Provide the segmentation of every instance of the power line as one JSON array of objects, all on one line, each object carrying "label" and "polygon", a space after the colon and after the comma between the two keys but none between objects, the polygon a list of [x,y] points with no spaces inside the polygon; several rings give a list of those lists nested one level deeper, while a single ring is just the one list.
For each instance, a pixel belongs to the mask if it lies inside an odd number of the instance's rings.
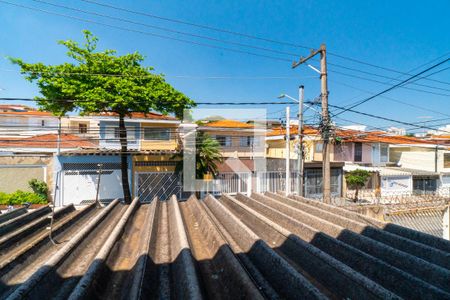
[{"label": "power line", "polygon": [[165,27],[157,26],[135,21],[118,17],[103,14],[71,7],[64,5],[56,4],[41,0],[32,0],[32,1],[49,5],[56,7],[63,8],[69,10],[80,12],[87,14],[99,16],[106,18],[128,23],[169,32],[189,36],[204,39],[211,41],[218,42],[251,48],[257,50],[265,51],[280,54],[288,55],[293,56],[297,56],[297,53],[291,53],[268,48],[251,45],[237,42],[230,41],[208,36],[190,33],[177,30],[170,29]]},{"label": "power line", "polygon": [[[413,104],[407,102],[383,95],[382,94],[381,98],[385,99],[402,104],[408,106],[416,108],[425,111],[431,112],[442,115],[450,117],[450,114],[448,114],[438,111],[434,110],[421,106],[420,106]],[[366,93],[371,94],[374,92],[367,91],[367,90],[356,87],[334,80],[330,80],[331,82],[351,88]]]},{"label": "power line", "polygon": [[[288,42],[276,40],[244,33],[234,31],[216,27],[181,20],[173,18],[159,16],[157,15],[116,6],[91,0],[81,0],[81,1],[103,7],[109,8],[115,10],[143,16],[175,23],[187,25],[210,30],[247,38],[277,44],[310,50],[314,48],[312,47],[295,43]],[[327,51],[328,54],[336,57],[357,63],[369,66],[391,72],[404,75],[411,75],[411,74],[373,64],[374,63],[369,63],[356,59],[346,56]],[[449,83],[430,79],[426,79],[428,80],[450,85]]]},{"label": "power line", "polygon": [[230,48],[199,42],[172,37],[140,30],[118,26],[96,21],[77,17],[73,16],[50,11],[38,8],[23,5],[9,2],[8,1],[0,0],[0,2],[6,4],[31,10],[42,12],[48,14],[55,15],[80,21],[108,27],[125,31],[143,34],[160,38],[164,39],[173,40],[185,43],[197,45],[217,49],[239,53],[246,54],[254,56],[266,58],[279,61],[288,62],[292,61],[289,59],[262,54],[236,49]]},{"label": "power line", "polygon": [[[28,73],[37,74],[54,74],[54,77],[59,76],[94,76],[117,77],[144,78],[151,77],[160,75],[166,78],[194,79],[221,79],[244,80],[250,80],[283,79],[287,79],[298,80],[303,79],[316,78],[316,76],[231,76],[221,75],[213,76],[191,75],[177,75],[159,74],[143,75],[121,74],[94,73],[72,72],[44,72],[40,71],[32,72],[31,71]],[[7,69],[0,68],[0,71],[7,72],[12,72],[17,73],[17,70]]]},{"label": "power line", "polygon": [[377,97],[390,91],[394,89],[423,74],[445,63],[450,60],[450,58],[446,58],[446,59],[414,75],[409,77],[401,82],[394,85],[374,95],[360,101],[355,104],[350,106],[350,107],[345,109],[337,114],[333,115],[335,116],[341,114],[365,103]]},{"label": "power line", "polygon": [[[121,30],[129,31],[177,41],[213,48],[256,56],[282,61],[291,61],[291,60],[279,57],[270,56],[237,49],[229,48],[187,40],[165,36],[158,34],[113,25],[100,22],[54,12],[22,5],[0,0],[3,3],[46,13],[91,23],[105,26]],[[171,31],[176,33],[199,37],[231,44],[252,48],[254,49],[290,55],[292,56],[297,55],[294,53],[289,53],[271,49],[240,43],[237,43],[204,36],[195,35],[188,33],[177,31],[156,26],[158,29]],[[40,0],[34,0],[32,1],[43,3],[54,6],[61,7],[68,9],[115,19],[142,25],[147,25],[154,28],[155,26],[120,18],[110,16],[69,7],[63,5],[59,5]],[[336,66],[347,69],[351,69],[358,72],[361,72],[375,76],[382,76],[380,75],[366,72],[334,64]],[[369,80],[371,79],[359,77],[355,75],[335,71],[335,73],[362,79]],[[410,89],[432,94],[444,96],[450,96],[446,95],[417,89],[409,88]],[[440,89],[441,88],[428,86],[430,88]]]},{"label": "power line", "polygon": [[[326,63],[331,66],[333,66],[344,69],[365,74],[382,78],[389,79],[392,81],[401,81],[401,79],[392,77],[364,71],[357,69],[336,64],[330,62]],[[450,89],[442,88],[428,85],[424,84],[415,83],[415,82],[425,78],[422,77],[420,78],[419,78],[415,81],[408,83],[409,85],[413,85],[430,88],[432,89],[444,91],[450,91]],[[369,79],[362,77],[357,77],[359,78],[367,80],[371,80],[375,82],[385,84],[389,84],[386,82],[382,82]],[[356,75],[350,74],[348,74],[340,72],[333,70],[333,72],[344,75],[349,76],[354,76]],[[416,90],[420,91],[424,90],[420,90],[416,89]],[[431,73],[430,76],[432,75]],[[407,87],[402,87],[405,88]]]},{"label": "power line", "polygon": [[[386,85],[390,85],[389,83],[361,76],[342,72],[333,69],[329,69],[329,71],[345,76],[364,80],[381,84]],[[439,96],[450,97],[450,94],[446,94],[430,91],[415,88],[403,86],[404,85],[399,85],[398,87],[405,89],[431,94]],[[445,70],[441,70],[441,72],[443,71]]]},{"label": "power line", "polygon": [[[363,115],[370,117],[387,121],[401,124],[410,126],[414,126],[418,128],[428,129],[433,130],[437,130],[434,128],[416,124],[397,120],[384,117],[371,114],[358,111],[352,109],[330,104],[328,105],[332,107],[339,109],[343,111],[347,111]],[[335,115],[339,115],[341,113],[339,113]],[[446,132],[448,131],[444,131],[442,132]]]},{"label": "power line", "polygon": [[[297,104],[296,102],[285,102],[279,101],[265,102],[263,101],[245,102],[228,101],[230,102],[223,101],[225,102],[197,102],[194,104],[199,105],[286,105],[286,104],[290,105]],[[80,100],[72,99],[46,99],[38,100],[31,98],[24,98],[4,97],[0,97],[0,100],[5,101],[22,101],[26,102],[49,101],[72,102],[89,102],[89,100],[84,100],[78,99]]]},{"label": "power line", "polygon": [[[236,42],[231,41],[203,35],[195,34],[190,33],[171,29],[164,27],[151,25],[144,23],[99,13],[71,7],[64,5],[56,4],[41,0],[32,0],[32,1],[70,10],[92,15],[99,16],[119,21],[147,27],[174,33],[208,40],[228,44],[235,45],[268,52],[279,54],[283,54],[291,56],[297,56],[296,53],[280,51],[273,49]],[[341,68],[374,76],[386,78],[393,80],[400,80],[398,79],[361,70],[344,66],[338,64],[330,63],[328,64]],[[430,88],[439,90],[450,91],[450,90],[432,86],[417,83],[413,83],[418,86],[422,86]],[[351,74],[345,74],[343,75],[352,76]]]}]

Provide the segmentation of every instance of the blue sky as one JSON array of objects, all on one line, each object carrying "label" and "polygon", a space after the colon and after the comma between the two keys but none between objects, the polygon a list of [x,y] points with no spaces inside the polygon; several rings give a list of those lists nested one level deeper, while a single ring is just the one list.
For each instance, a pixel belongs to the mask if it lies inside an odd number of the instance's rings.
[{"label": "blue sky", "polygon": [[[32,97],[37,95],[37,89],[18,74],[18,68],[11,65],[5,56],[20,57],[27,61],[55,64],[67,61],[64,48],[56,43],[62,39],[82,40],[81,30],[88,29],[100,38],[99,48],[117,49],[119,54],[138,51],[146,56],[146,65],[155,67],[156,72],[166,74],[168,81],[181,91],[198,102],[237,101],[276,101],[279,94],[286,93],[296,97],[298,84],[305,84],[306,99],[313,98],[320,93],[320,82],[316,73],[305,65],[293,70],[289,61],[296,59],[293,55],[273,53],[185,36],[55,7],[29,0],[6,0],[14,3],[156,34],[287,59],[282,61],[206,47],[106,27],[8,5],[0,1],[0,18],[2,22],[0,33],[0,97]],[[135,1],[99,0],[97,1],[155,15],[196,23],[309,47],[318,47],[325,42],[329,52],[405,72],[423,65],[417,72],[431,65],[424,64],[450,52],[449,18],[450,2],[446,0],[429,2],[417,1],[164,1]],[[446,118],[450,113],[449,97],[405,89],[397,89],[386,94],[390,99],[378,97],[359,107],[358,110],[408,122]],[[329,54],[328,62],[342,67],[329,65],[329,102],[335,105],[345,105],[369,96],[365,91],[375,93],[389,86],[336,73],[336,71],[387,83],[388,79],[341,68],[345,67],[394,78],[401,75],[352,62]],[[250,39],[238,36],[165,21],[101,7],[78,0],[62,1],[44,0],[84,10],[127,19],[151,25],[284,52],[307,56],[310,50]],[[382,127],[396,124],[348,113],[335,120],[340,124],[355,122]],[[421,80],[415,83],[436,87],[408,86],[450,96],[450,84]],[[283,105],[268,106],[268,116],[274,118],[282,117]],[[450,69],[429,78],[450,83]],[[449,61],[434,71],[450,66]],[[312,60],[311,65],[318,67],[318,63]],[[427,111],[409,105],[425,107]],[[206,77],[226,77],[219,79]]]}]

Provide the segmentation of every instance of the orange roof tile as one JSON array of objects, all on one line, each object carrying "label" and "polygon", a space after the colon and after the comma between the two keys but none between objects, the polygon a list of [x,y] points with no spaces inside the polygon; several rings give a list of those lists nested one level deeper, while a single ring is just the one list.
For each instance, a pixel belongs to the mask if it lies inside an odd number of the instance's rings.
[{"label": "orange roof tile", "polygon": [[214,121],[201,125],[205,127],[224,128],[254,128],[254,126],[253,125],[238,121],[232,120],[216,120],[218,121]]},{"label": "orange roof tile", "polygon": [[[341,138],[343,142],[358,142],[377,143],[375,142],[390,144],[436,144],[436,142],[431,141],[413,137],[390,135],[386,132],[380,131],[361,131],[349,129],[335,129],[336,136]],[[319,130],[316,128],[308,126],[305,126],[303,131],[305,135],[319,135]],[[286,134],[286,129],[280,127],[274,129],[266,135],[268,136],[277,136]],[[298,126],[292,125],[290,127],[290,135],[298,135]]]},{"label": "orange roof tile", "polygon": [[0,114],[3,115],[14,115],[18,116],[22,115],[27,116],[53,116],[53,114],[49,112],[43,111],[12,111],[4,112],[0,111]]},{"label": "orange roof tile", "polygon": [[45,111],[40,111],[35,108],[23,105],[5,104],[0,104],[0,114],[3,115],[27,115],[32,116],[30,115],[41,116],[51,116],[53,115],[49,112]]},{"label": "orange roof tile", "polygon": [[389,135],[389,133],[380,131],[376,131],[372,132],[360,132],[350,137],[344,139],[344,141],[351,142],[376,142],[390,144],[436,144],[436,142],[415,137],[404,136],[394,135]]},{"label": "orange roof tile", "polygon": [[[44,134],[26,138],[0,138],[0,147],[9,148],[57,148],[57,144],[58,134]],[[60,148],[96,148],[99,146],[96,142],[87,140],[86,138],[82,138],[74,135],[68,134],[62,134],[61,139]]]},{"label": "orange roof tile", "polygon": [[[279,128],[274,128],[272,131],[267,134],[267,136],[271,136],[286,135],[286,130],[285,128],[277,127]],[[308,126],[304,126],[303,130],[303,134],[306,135],[316,135],[320,132],[316,128]],[[294,125],[291,125],[290,128],[290,134],[293,135],[297,135],[298,133],[298,126]]]}]

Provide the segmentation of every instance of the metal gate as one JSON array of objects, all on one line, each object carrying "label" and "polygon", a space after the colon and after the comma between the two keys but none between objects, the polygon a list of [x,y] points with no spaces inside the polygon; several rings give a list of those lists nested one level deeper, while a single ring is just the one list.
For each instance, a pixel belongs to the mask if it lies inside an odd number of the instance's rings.
[{"label": "metal gate", "polygon": [[135,191],[135,195],[139,197],[141,202],[150,202],[156,197],[163,200],[169,199],[171,195],[175,194],[179,199],[183,199],[182,188],[181,180],[179,175],[169,172],[136,172]]},{"label": "metal gate", "polygon": [[244,172],[223,172],[218,174],[216,179],[214,180],[215,184],[213,188],[213,194],[218,195],[224,193],[232,194],[241,193],[250,194],[252,187],[251,188],[252,180],[252,174]]},{"label": "metal gate", "polygon": [[[257,180],[256,185],[257,185],[256,192],[262,193],[268,191],[272,192],[285,191],[286,189],[286,172],[270,171],[272,172],[258,172],[256,179]],[[291,172],[290,177],[290,185],[291,193],[296,192],[297,188],[297,181],[298,181],[296,172]]]},{"label": "metal gate", "polygon": [[91,203],[96,200],[98,178],[99,178],[100,169],[99,165],[101,165],[101,177],[99,193],[99,200],[103,202],[109,202],[116,198],[123,198],[123,193],[121,177],[120,163],[101,162],[99,163],[64,163],[62,166],[60,188],[60,198],[57,204],[59,205]]}]

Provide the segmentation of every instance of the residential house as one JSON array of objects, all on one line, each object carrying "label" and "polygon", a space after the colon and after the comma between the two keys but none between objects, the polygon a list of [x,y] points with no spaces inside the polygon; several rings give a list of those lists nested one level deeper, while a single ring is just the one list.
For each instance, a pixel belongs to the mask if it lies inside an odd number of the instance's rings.
[{"label": "residential house", "polygon": [[76,136],[67,134],[62,134],[59,140],[56,134],[46,134],[27,137],[8,137],[8,139],[0,140],[0,192],[13,192],[18,189],[25,190],[29,190],[28,181],[35,178],[43,181],[47,183],[53,193],[54,171],[54,158],[57,151],[58,147],[63,151],[78,151],[89,148],[97,148],[97,144],[91,141],[83,140]]},{"label": "residential house", "polygon": [[[322,168],[320,163],[322,159],[322,143],[320,135],[317,129],[306,125],[303,130],[304,175],[304,196],[312,198],[320,198],[322,195]],[[269,169],[269,171],[282,173],[285,169],[286,149],[286,129],[280,127],[274,129],[266,135],[266,152]],[[340,197],[343,192],[343,161],[336,161],[331,159],[331,192],[333,197]],[[293,173],[291,176],[293,179],[291,185],[292,191],[295,191],[295,180],[297,168],[298,150],[298,126],[290,125],[290,168]]]},{"label": "residential house", "polygon": [[[257,168],[257,162],[259,158],[265,158],[265,148],[264,144],[266,129],[256,126],[255,125],[233,120],[219,120],[217,121],[211,121],[199,124],[197,131],[206,133],[217,140],[221,147],[221,153],[225,160],[232,159],[238,159],[249,168],[250,171],[255,171]],[[231,171],[226,162],[219,167],[219,171]]]},{"label": "residential house", "polygon": [[444,145],[439,145],[436,141],[424,140],[420,140],[414,143],[406,143],[390,145],[390,155],[395,163],[400,167],[404,169],[414,170],[417,174],[414,179],[414,189],[417,193],[421,191],[434,193],[436,192],[442,195],[450,195],[450,150],[448,146]]},{"label": "residential house", "polygon": [[61,119],[62,132],[71,134],[76,135],[82,138],[99,139],[100,128],[98,119],[92,116],[66,116]]},{"label": "residential house", "polygon": [[[173,155],[179,151],[177,132],[180,121],[171,116],[151,112],[149,113],[132,113],[124,119],[127,131],[128,153],[128,163],[130,186],[133,196],[139,196],[144,201],[152,201],[155,195],[163,198],[169,193],[176,193],[180,190],[179,178],[174,173],[176,161],[172,159]],[[61,197],[64,203],[87,200],[92,200],[96,193],[95,179],[102,168],[102,177],[101,182],[114,188],[107,190],[100,189],[100,199],[107,201],[115,197],[122,197],[120,162],[119,120],[116,113],[103,113],[84,117],[69,117],[67,123],[67,128],[82,129],[76,134],[99,140],[98,149],[94,150],[63,153],[60,159],[60,165],[64,177],[70,176],[71,185],[79,189]]]},{"label": "residential house", "polygon": [[0,137],[24,137],[43,134],[56,133],[58,126],[58,118],[50,113],[43,111],[39,111],[33,108],[23,105],[18,105],[2,104],[0,107]]}]

